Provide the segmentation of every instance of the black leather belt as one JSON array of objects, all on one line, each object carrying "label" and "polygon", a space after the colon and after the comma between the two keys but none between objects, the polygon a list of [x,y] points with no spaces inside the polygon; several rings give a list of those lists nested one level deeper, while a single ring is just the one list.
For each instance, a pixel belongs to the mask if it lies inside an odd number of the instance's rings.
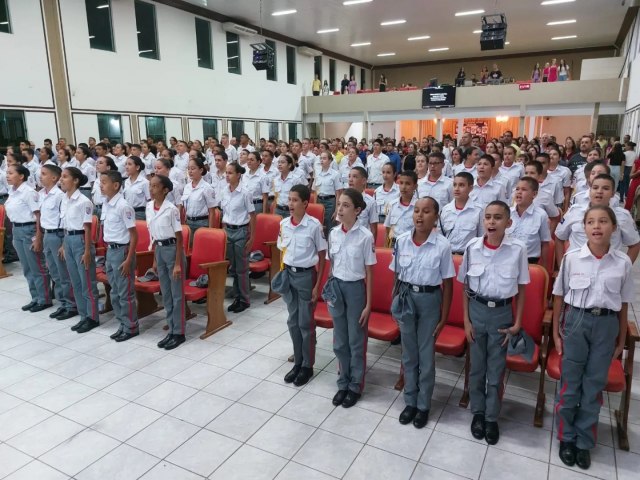
[{"label": "black leather belt", "polygon": [[88,191],[92,191],[92,187],[80,187],[79,189],[81,190]]},{"label": "black leather belt", "polygon": [[469,292],[471,293],[470,297],[478,302],[491,308],[503,307],[511,304],[513,299],[512,297],[505,299],[498,299],[494,300],[483,297],[479,295],[474,292]]},{"label": "black leather belt", "polygon": [[248,222],[247,224],[241,225],[232,225],[226,224],[226,228],[230,229],[231,230],[237,230],[248,226]]},{"label": "black leather belt", "polygon": [[44,229],[44,232],[47,234],[59,233],[64,231],[63,229],[59,228],[57,229]]},{"label": "black leather belt", "polygon": [[13,225],[15,227],[19,227],[35,225],[37,223],[35,222],[25,222],[21,223],[17,222],[14,222]]},{"label": "black leather belt", "polygon": [[452,255],[458,255],[463,256],[464,254],[464,252],[462,251],[458,251],[456,252],[452,252]]},{"label": "black leather belt", "polygon": [[72,236],[77,235],[84,235],[86,231],[82,230],[67,230],[66,233],[66,235]]},{"label": "black leather belt", "polygon": [[440,289],[440,286],[426,285],[414,285],[407,282],[403,282],[401,281],[400,283],[407,286],[412,291],[416,293],[431,293],[436,291]]},{"label": "black leather belt", "polygon": [[155,240],[154,243],[155,245],[160,246],[164,246],[175,245],[177,242],[176,238],[168,238],[170,239],[159,240]]},{"label": "black leather belt", "polygon": [[571,307],[572,309],[578,311],[582,311],[593,316],[602,316],[617,315],[618,313],[617,311],[605,308],[596,307],[588,309],[582,309],[572,306]]},{"label": "black leather belt", "polygon": [[253,204],[259,204],[263,203],[263,200],[261,199],[253,199]]},{"label": "black leather belt", "polygon": [[130,245],[127,243],[128,244],[113,243],[109,243],[108,246],[109,249],[117,249],[125,247]]},{"label": "black leather belt", "polygon": [[203,216],[191,217],[186,217],[188,221],[195,221],[208,220],[209,218],[208,214]]},{"label": "black leather belt", "polygon": [[144,212],[146,211],[146,207],[135,207],[134,210],[136,212]]},{"label": "black leather belt", "polygon": [[289,209],[288,208],[287,206],[276,205],[276,210],[281,210],[285,211]]},{"label": "black leather belt", "polygon": [[8,198],[9,195],[7,194],[0,194],[0,199],[4,199]]},{"label": "black leather belt", "polygon": [[335,197],[335,195],[318,195],[317,199],[322,200],[334,199]]},{"label": "black leather belt", "polygon": [[315,268],[316,267],[298,267],[290,266],[285,264],[285,267],[295,273],[303,272],[311,270]]}]

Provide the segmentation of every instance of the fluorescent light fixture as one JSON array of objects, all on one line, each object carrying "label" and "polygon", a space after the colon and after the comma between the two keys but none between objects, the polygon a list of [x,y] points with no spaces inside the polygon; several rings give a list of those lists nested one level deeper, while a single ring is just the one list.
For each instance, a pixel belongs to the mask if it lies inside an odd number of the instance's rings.
[{"label": "fluorescent light fixture", "polygon": [[464,11],[455,13],[456,18],[457,17],[462,16],[466,16],[480,14],[485,13],[485,10],[481,9],[477,9],[477,10]]},{"label": "fluorescent light fixture", "polygon": [[360,4],[367,3],[371,2],[373,0],[346,0],[348,1],[343,1],[343,5],[347,6]]},{"label": "fluorescent light fixture", "polygon": [[331,29],[327,29],[319,30],[317,32],[318,34],[331,33],[340,31],[339,30],[339,28],[329,28]]},{"label": "fluorescent light fixture", "polygon": [[356,47],[367,46],[371,45],[371,42],[359,42],[361,43],[357,43],[351,44],[351,47]]},{"label": "fluorescent light fixture", "polygon": [[427,35],[422,36],[410,37],[406,40],[410,41],[413,41],[430,39],[431,37]]},{"label": "fluorescent light fixture", "polygon": [[376,55],[379,57],[394,56],[397,54],[394,52],[390,52],[388,53],[382,53]]},{"label": "fluorescent light fixture", "polygon": [[549,5],[553,5],[567,3],[571,3],[576,1],[574,0],[546,0],[541,2],[541,5],[545,6]]},{"label": "fluorescent light fixture", "polygon": [[109,8],[109,4],[102,4],[104,5],[100,5],[95,8],[100,9]]},{"label": "fluorescent light fixture", "polygon": [[405,19],[400,19],[398,20],[394,20],[381,22],[380,25],[383,26],[387,26],[401,24],[407,23]]},{"label": "fluorescent light fixture", "polygon": [[436,52],[445,51],[449,50],[449,47],[442,47],[438,48],[432,48],[427,51],[431,52]]},{"label": "fluorescent light fixture", "polygon": [[228,60],[239,58],[239,56],[230,56],[232,57],[227,57]]},{"label": "fluorescent light fixture", "polygon": [[297,10],[295,9],[288,9],[290,10],[285,10],[273,12],[271,15],[274,16],[279,16],[293,14],[297,13]]},{"label": "fluorescent light fixture", "polygon": [[560,40],[577,38],[577,35],[568,35],[566,36],[562,36],[552,37],[551,40]]},{"label": "fluorescent light fixture", "polygon": [[572,20],[553,21],[547,23],[546,25],[549,26],[561,25],[570,24],[576,23],[576,19],[570,19]]},{"label": "fluorescent light fixture", "polygon": [[153,52],[153,50],[143,50],[138,52],[140,53],[138,54],[149,53]]},{"label": "fluorescent light fixture", "polygon": [[476,34],[481,34],[482,32],[482,30],[475,30],[471,33]]}]

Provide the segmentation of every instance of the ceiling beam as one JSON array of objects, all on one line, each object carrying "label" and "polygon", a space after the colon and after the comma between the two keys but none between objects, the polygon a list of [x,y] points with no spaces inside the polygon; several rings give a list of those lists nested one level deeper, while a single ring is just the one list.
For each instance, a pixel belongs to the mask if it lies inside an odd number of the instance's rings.
[{"label": "ceiling beam", "polygon": [[638,13],[640,7],[636,6],[633,6],[628,8],[620,28],[619,32],[615,41],[614,45],[617,49],[621,49],[625,39]]},{"label": "ceiling beam", "polygon": [[303,42],[297,39],[269,30],[260,27],[238,19],[224,15],[218,12],[186,2],[182,0],[153,0],[157,3],[165,5],[185,11],[201,17],[207,18],[214,21],[222,23],[227,22],[233,22],[259,31],[263,36],[286,43],[293,46],[307,46],[322,51],[326,56],[368,69],[372,69],[373,65],[361,61],[326,49],[309,42]]}]

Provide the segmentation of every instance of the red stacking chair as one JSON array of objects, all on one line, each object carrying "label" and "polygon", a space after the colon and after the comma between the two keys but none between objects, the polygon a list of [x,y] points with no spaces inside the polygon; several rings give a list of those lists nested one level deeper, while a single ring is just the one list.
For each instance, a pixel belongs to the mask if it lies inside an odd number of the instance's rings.
[{"label": "red stacking chair", "polygon": [[376,229],[377,227],[377,234],[375,243],[375,247],[383,248],[387,244],[387,240],[386,235],[387,235],[386,228],[384,224],[385,223],[378,223]]},{"label": "red stacking chair", "polygon": [[[333,328],[333,321],[331,315],[329,314],[328,307],[326,303],[320,295],[319,297],[313,314],[316,325],[328,329]],[[321,293],[331,270],[331,264],[329,260],[326,260],[323,274],[320,285],[319,292]]]},{"label": "red stacking chair", "polygon": [[552,238],[549,242],[549,252],[547,260],[544,265],[541,258],[538,264],[546,269],[548,276],[549,281],[546,295],[549,300],[552,296],[552,292],[553,282],[550,280],[553,279],[554,274],[555,262],[555,240]]},{"label": "red stacking chair", "polygon": [[325,226],[324,225],[324,217],[325,209],[323,205],[319,203],[309,203],[307,207],[306,213],[320,221],[321,225]]},{"label": "red stacking chair", "polygon": [[5,210],[4,205],[0,205],[0,278],[4,278],[12,275],[7,272],[4,265],[2,261],[4,258],[2,253],[4,248],[5,236],[5,229],[4,225],[5,225],[6,214]]},{"label": "red stacking chair", "polygon": [[[279,250],[276,244],[280,229],[280,223],[283,218],[279,215],[259,213],[256,217],[256,231],[254,237],[254,242],[250,251],[260,251],[264,254],[264,259],[257,262],[249,263],[250,272],[269,272],[269,293],[265,304],[271,303],[281,296],[271,290],[271,281],[276,272],[279,270]],[[278,260],[275,266],[272,257],[275,248]]]},{"label": "red stacking chair", "polygon": [[368,332],[369,337],[384,341],[391,341],[398,337],[400,333],[398,325],[391,315],[391,305],[394,280],[394,273],[389,268],[392,256],[392,250],[385,248],[376,248],[377,263],[373,267],[373,286],[372,311],[369,319]]}]

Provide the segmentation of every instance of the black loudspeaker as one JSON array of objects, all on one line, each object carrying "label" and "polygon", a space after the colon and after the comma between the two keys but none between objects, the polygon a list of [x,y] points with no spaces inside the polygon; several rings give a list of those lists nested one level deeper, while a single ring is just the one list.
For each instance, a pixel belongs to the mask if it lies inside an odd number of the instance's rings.
[{"label": "black loudspeaker", "polygon": [[507,24],[505,14],[497,14],[499,15],[485,16],[482,17],[482,30],[480,39],[481,51],[491,50],[504,49],[507,32]]},{"label": "black loudspeaker", "polygon": [[266,70],[274,67],[275,63],[275,52],[268,44],[264,43],[257,44],[250,44],[253,49],[253,57],[252,64],[256,70]]}]

